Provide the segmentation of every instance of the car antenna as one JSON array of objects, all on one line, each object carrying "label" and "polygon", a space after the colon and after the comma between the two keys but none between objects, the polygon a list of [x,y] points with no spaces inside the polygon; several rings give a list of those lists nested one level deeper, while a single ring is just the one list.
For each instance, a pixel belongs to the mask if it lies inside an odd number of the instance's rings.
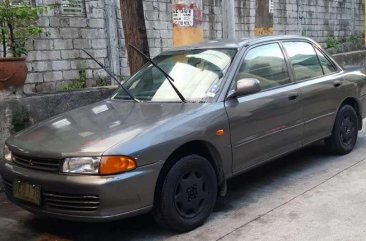
[{"label": "car antenna", "polygon": [[117,82],[120,86],[128,95],[131,99],[138,103],[140,102],[132,93],[127,90],[115,75],[110,71],[101,63],[88,52],[84,49],[81,50],[84,52],[92,59],[104,70]]},{"label": "car antenna", "polygon": [[163,73],[166,78],[167,78],[170,84],[179,97],[183,103],[185,103],[187,102],[183,95],[181,93],[176,87],[174,84],[174,79],[166,72],[160,67],[149,57],[136,47],[134,45],[130,44],[128,45],[131,47],[147,60],[155,67],[161,72]]}]

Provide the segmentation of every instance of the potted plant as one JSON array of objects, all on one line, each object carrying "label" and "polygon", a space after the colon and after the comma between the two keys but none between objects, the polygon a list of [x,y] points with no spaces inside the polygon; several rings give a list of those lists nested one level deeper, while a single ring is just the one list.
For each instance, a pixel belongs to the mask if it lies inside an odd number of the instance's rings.
[{"label": "potted plant", "polygon": [[9,88],[10,87],[19,87],[23,86],[28,72],[25,60],[28,53],[26,47],[26,43],[28,40],[36,37],[43,33],[43,29],[38,26],[38,15],[47,11],[47,7],[34,7],[29,4],[29,1],[0,0],[0,44],[1,42],[0,51],[0,90]]}]

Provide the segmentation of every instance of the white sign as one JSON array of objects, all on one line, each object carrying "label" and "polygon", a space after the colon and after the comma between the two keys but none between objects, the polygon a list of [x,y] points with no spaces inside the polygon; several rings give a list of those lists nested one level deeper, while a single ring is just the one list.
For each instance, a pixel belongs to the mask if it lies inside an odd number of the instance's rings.
[{"label": "white sign", "polygon": [[273,15],[274,11],[274,0],[269,0],[269,13],[272,13]]},{"label": "white sign", "polygon": [[180,9],[177,9],[173,11],[173,24],[177,25],[181,27],[192,27],[194,24],[194,10],[189,8],[184,8]]}]

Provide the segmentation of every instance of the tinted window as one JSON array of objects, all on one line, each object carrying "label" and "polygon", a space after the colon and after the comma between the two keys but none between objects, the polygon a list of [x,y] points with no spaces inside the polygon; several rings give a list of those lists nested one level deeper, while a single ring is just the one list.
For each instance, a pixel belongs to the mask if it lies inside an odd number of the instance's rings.
[{"label": "tinted window", "polygon": [[312,45],[308,43],[304,42],[284,42],[283,44],[289,57],[291,63],[294,69],[295,76],[297,81],[299,81],[316,77],[323,75],[323,71],[320,65],[318,58],[314,49]]},{"label": "tinted window", "polygon": [[320,62],[323,68],[324,72],[326,75],[337,71],[336,70],[335,68],[329,60],[328,60],[317,48],[316,51],[318,55]]},{"label": "tinted window", "polygon": [[254,78],[259,80],[261,85],[261,89],[267,89],[272,88],[286,84],[291,83],[289,76],[288,71],[284,57],[280,47],[277,43],[252,48],[247,54],[241,66],[236,80],[247,78]]}]

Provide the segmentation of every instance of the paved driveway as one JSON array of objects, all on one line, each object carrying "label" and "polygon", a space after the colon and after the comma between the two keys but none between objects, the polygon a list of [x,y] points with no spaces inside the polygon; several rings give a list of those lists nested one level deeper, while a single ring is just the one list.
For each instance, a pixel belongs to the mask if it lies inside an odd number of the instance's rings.
[{"label": "paved driveway", "polygon": [[228,196],[219,199],[214,212],[205,225],[189,233],[177,235],[163,230],[156,225],[150,215],[114,222],[99,224],[86,224],[39,218],[32,215],[7,202],[4,194],[0,194],[0,240],[14,240],[18,241],[33,240],[206,240],[343,240],[366,240],[366,132],[361,132],[355,151],[346,156],[330,156],[325,151],[321,142],[317,144],[233,179],[229,183]]}]

